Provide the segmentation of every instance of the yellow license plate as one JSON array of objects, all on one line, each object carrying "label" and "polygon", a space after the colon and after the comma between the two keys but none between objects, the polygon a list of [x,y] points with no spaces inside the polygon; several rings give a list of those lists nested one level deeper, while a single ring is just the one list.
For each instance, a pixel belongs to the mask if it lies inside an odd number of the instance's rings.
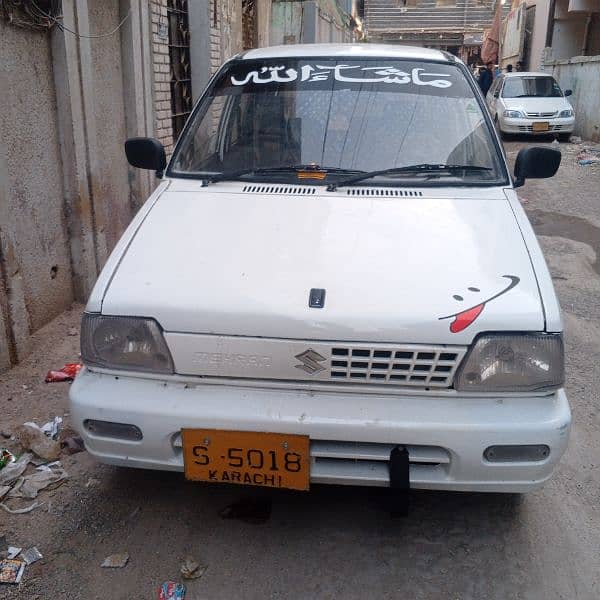
[{"label": "yellow license plate", "polygon": [[538,131],[548,131],[549,129],[549,123],[547,122],[534,122],[532,125],[532,130],[537,132]]},{"label": "yellow license plate", "polygon": [[185,474],[186,478],[192,480],[302,490],[308,490],[310,477],[310,453],[308,436],[271,433],[206,429],[183,429],[182,434]]}]

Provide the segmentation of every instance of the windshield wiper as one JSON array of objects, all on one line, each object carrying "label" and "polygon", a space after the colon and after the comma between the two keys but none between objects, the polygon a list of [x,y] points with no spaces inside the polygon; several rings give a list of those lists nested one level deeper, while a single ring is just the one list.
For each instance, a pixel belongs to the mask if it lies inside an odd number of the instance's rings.
[{"label": "windshield wiper", "polygon": [[308,172],[312,171],[322,173],[339,173],[360,174],[364,173],[364,171],[334,167],[321,167],[312,163],[310,164],[304,164],[280,166],[260,167],[247,168],[229,172],[217,173],[213,175],[209,175],[203,178],[205,185],[216,182],[228,180],[233,180],[246,175],[273,173],[288,172],[292,171],[297,172],[303,171]]},{"label": "windshield wiper", "polygon": [[327,186],[327,191],[335,191],[338,187],[349,185],[374,177],[381,175],[388,175],[408,173],[409,174],[433,173],[441,175],[446,173],[453,174],[460,171],[471,172],[489,171],[493,169],[490,167],[467,165],[459,165],[437,164],[425,163],[400,167],[396,167],[380,170],[363,173],[349,178],[340,180]]}]

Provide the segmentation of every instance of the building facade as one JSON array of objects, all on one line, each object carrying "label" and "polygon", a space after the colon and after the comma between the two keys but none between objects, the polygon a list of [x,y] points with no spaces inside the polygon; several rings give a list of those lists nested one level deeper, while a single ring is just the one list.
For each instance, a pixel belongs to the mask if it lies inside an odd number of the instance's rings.
[{"label": "building facade", "polygon": [[289,0],[274,0],[272,4],[271,15],[270,41],[272,45],[282,44],[328,42],[335,43],[351,42],[355,40],[354,23],[352,15],[352,2],[348,0],[311,0],[307,1]]},{"label": "building facade", "polygon": [[[372,42],[387,42],[437,48],[448,51],[458,56],[470,65],[480,63],[480,50],[484,36],[484,31],[490,28],[493,20],[498,0],[364,0],[364,29],[368,40]],[[508,13],[508,7],[503,5],[502,10]]]},{"label": "building facade", "polygon": [[501,44],[501,54],[503,64],[520,60],[528,70],[539,70],[546,60],[566,60],[576,56],[595,56],[600,54],[600,0],[527,0],[522,2],[514,2],[509,13],[504,20]]}]

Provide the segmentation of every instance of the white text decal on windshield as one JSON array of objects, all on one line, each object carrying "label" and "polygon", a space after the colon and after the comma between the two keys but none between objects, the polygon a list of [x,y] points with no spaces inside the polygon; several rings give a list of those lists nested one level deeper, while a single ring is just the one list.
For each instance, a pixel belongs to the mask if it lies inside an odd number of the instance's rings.
[{"label": "white text decal on windshield", "polygon": [[338,65],[332,66],[314,65],[303,65],[300,70],[283,66],[263,67],[259,70],[250,71],[241,80],[231,75],[231,83],[236,86],[245,85],[251,81],[257,84],[263,84],[275,82],[285,83],[299,80],[311,82],[328,80],[332,73],[335,80],[341,82],[364,83],[408,84],[446,88],[451,86],[452,82],[447,79],[430,79],[434,77],[440,77],[449,78],[449,74],[425,72],[425,68],[413,68],[410,74],[394,67],[385,66],[371,67],[361,67],[357,65]]}]

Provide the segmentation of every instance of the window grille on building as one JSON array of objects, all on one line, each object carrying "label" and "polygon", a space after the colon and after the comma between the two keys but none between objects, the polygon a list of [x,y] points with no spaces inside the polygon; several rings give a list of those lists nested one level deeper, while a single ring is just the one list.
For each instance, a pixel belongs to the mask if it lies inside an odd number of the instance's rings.
[{"label": "window grille on building", "polygon": [[169,32],[169,50],[172,125],[174,140],[178,137],[193,107],[191,83],[190,36],[188,17],[188,0],[168,0],[167,9]]}]

